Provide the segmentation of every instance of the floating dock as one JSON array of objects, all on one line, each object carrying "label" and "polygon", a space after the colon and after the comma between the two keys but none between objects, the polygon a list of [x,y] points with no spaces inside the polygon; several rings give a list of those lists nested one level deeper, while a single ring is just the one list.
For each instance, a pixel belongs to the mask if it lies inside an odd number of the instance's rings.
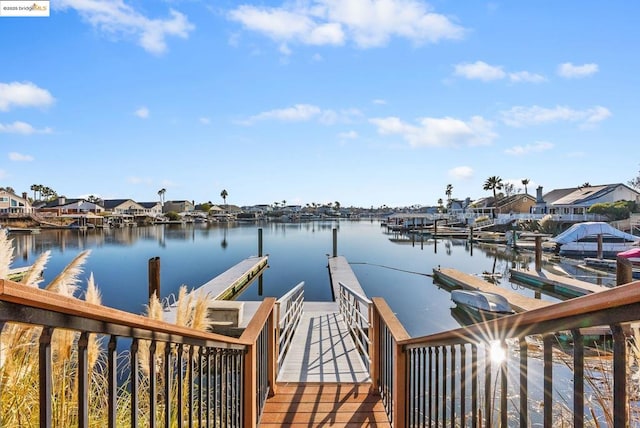
[{"label": "floating dock", "polygon": [[558,275],[545,271],[525,271],[514,269],[510,269],[510,276],[512,280],[526,284],[530,286],[541,287],[550,286],[554,287],[555,291],[560,294],[569,297],[577,297],[606,290],[610,288],[598,285],[592,283]]},{"label": "floating dock", "polygon": [[433,269],[433,273],[434,279],[447,286],[453,288],[461,288],[469,290],[475,290],[500,294],[508,300],[512,308],[517,312],[522,312],[537,309],[551,305],[552,302],[545,301],[528,297],[516,292],[508,290],[469,274],[464,273],[454,269],[446,268]]}]

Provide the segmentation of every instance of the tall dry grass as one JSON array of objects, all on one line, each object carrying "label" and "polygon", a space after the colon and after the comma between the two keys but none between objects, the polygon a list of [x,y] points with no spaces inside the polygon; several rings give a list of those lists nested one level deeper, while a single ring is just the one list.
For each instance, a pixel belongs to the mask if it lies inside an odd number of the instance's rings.
[{"label": "tall dry grass", "polygon": [[[39,425],[39,340],[43,331],[42,327],[16,323],[6,323],[0,333],[0,427],[34,427]],[[51,339],[52,358],[52,423],[54,427],[65,427],[78,425],[78,341],[81,333],[56,328]],[[89,413],[90,426],[103,427],[107,424],[108,395],[105,345],[101,337],[92,334],[88,335]],[[141,420],[149,420],[149,364],[156,364],[156,389],[161,396],[164,390],[164,344],[158,342],[154,358],[150,356],[150,342],[140,340],[139,355],[140,359],[139,398],[139,415]],[[208,296],[195,295],[182,286],[177,301],[177,324],[194,328],[207,329],[209,325],[206,315]],[[74,258],[44,289],[69,297],[78,297],[82,268],[90,253],[84,250]],[[127,379],[118,387],[117,426],[130,425],[131,379]],[[0,229],[0,279],[7,278],[14,255],[13,242],[8,237],[6,231]],[[21,281],[25,285],[39,288],[43,281],[42,274],[51,255],[48,251],[38,257]],[[91,273],[87,282],[83,300],[101,305],[101,294]],[[154,296],[150,299],[146,316],[162,321],[164,312],[158,298]],[[118,356],[119,373],[129,373],[129,355],[125,351]],[[171,390],[173,407],[169,410],[175,415],[177,411],[177,384],[173,381]],[[182,398],[186,403],[186,383],[183,387],[185,394]],[[162,421],[163,414],[159,411],[158,422]],[[172,347],[171,353],[175,357],[177,349]],[[176,420],[174,426],[180,426]]]}]

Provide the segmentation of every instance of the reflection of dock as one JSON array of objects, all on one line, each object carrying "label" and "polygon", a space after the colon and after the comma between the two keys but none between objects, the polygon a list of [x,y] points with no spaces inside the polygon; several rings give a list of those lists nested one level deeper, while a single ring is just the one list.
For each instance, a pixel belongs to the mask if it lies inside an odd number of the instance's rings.
[{"label": "reflection of dock", "polygon": [[439,282],[450,287],[496,293],[501,295],[507,299],[513,309],[517,312],[522,312],[549,306],[551,302],[541,300],[528,297],[516,292],[505,289],[483,280],[475,276],[458,271],[454,269],[442,268],[433,270],[434,278]]},{"label": "reflection of dock", "polygon": [[511,279],[514,281],[536,287],[552,286],[557,293],[569,297],[577,297],[609,289],[609,287],[602,286],[587,282],[554,274],[547,271],[525,271],[514,269],[510,270]]}]

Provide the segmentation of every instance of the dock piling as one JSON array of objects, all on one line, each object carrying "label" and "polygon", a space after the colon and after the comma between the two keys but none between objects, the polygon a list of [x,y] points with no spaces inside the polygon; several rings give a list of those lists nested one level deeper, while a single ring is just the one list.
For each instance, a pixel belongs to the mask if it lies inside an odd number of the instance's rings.
[{"label": "dock piling", "polygon": [[263,230],[262,228],[258,228],[258,257],[262,257],[263,255]]},{"label": "dock piling", "polygon": [[537,272],[541,271],[542,267],[542,237],[540,236],[535,236],[535,269]]},{"label": "dock piling", "polygon": [[160,257],[156,257],[150,258],[148,262],[148,284],[149,288],[148,290],[150,299],[155,294],[157,298],[160,298]]},{"label": "dock piling", "polygon": [[616,286],[624,285],[633,281],[633,270],[631,262],[627,259],[623,257],[616,257]]},{"label": "dock piling", "polygon": [[333,228],[333,257],[337,257],[337,228]]}]

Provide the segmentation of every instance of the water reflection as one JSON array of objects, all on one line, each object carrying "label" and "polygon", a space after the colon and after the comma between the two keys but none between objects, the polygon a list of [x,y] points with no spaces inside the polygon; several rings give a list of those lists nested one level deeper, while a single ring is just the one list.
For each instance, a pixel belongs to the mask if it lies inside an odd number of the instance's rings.
[{"label": "water reflection", "polygon": [[[102,292],[105,305],[137,313],[141,312],[146,302],[148,289],[148,260],[154,257],[162,258],[161,283],[161,298],[176,292],[183,283],[190,288],[198,287],[244,259],[258,253],[258,228],[262,228],[264,253],[269,255],[269,266],[260,281],[256,281],[243,292],[240,300],[259,300],[268,296],[280,297],[301,281],[305,281],[305,299],[311,301],[332,300],[327,267],[327,254],[332,252],[332,230],[338,229],[338,254],[346,257],[367,295],[384,297],[411,335],[418,335],[436,332],[459,326],[450,313],[451,305],[449,291],[434,283],[430,276],[434,268],[442,266],[477,275],[488,274],[498,287],[513,287],[507,279],[510,267],[527,269],[533,262],[533,254],[516,252],[504,247],[472,245],[465,239],[432,237],[423,235],[408,236],[397,233],[389,233],[376,221],[338,221],[334,220],[297,223],[270,223],[258,224],[229,223],[221,224],[163,225],[133,228],[79,231],[73,230],[43,230],[40,234],[12,236],[16,250],[14,267],[31,264],[39,254],[50,249],[52,256],[44,273],[45,281],[50,281],[80,251],[88,249],[92,251],[84,270],[85,279],[92,272]],[[523,293],[533,296],[533,290],[518,289]]]}]

